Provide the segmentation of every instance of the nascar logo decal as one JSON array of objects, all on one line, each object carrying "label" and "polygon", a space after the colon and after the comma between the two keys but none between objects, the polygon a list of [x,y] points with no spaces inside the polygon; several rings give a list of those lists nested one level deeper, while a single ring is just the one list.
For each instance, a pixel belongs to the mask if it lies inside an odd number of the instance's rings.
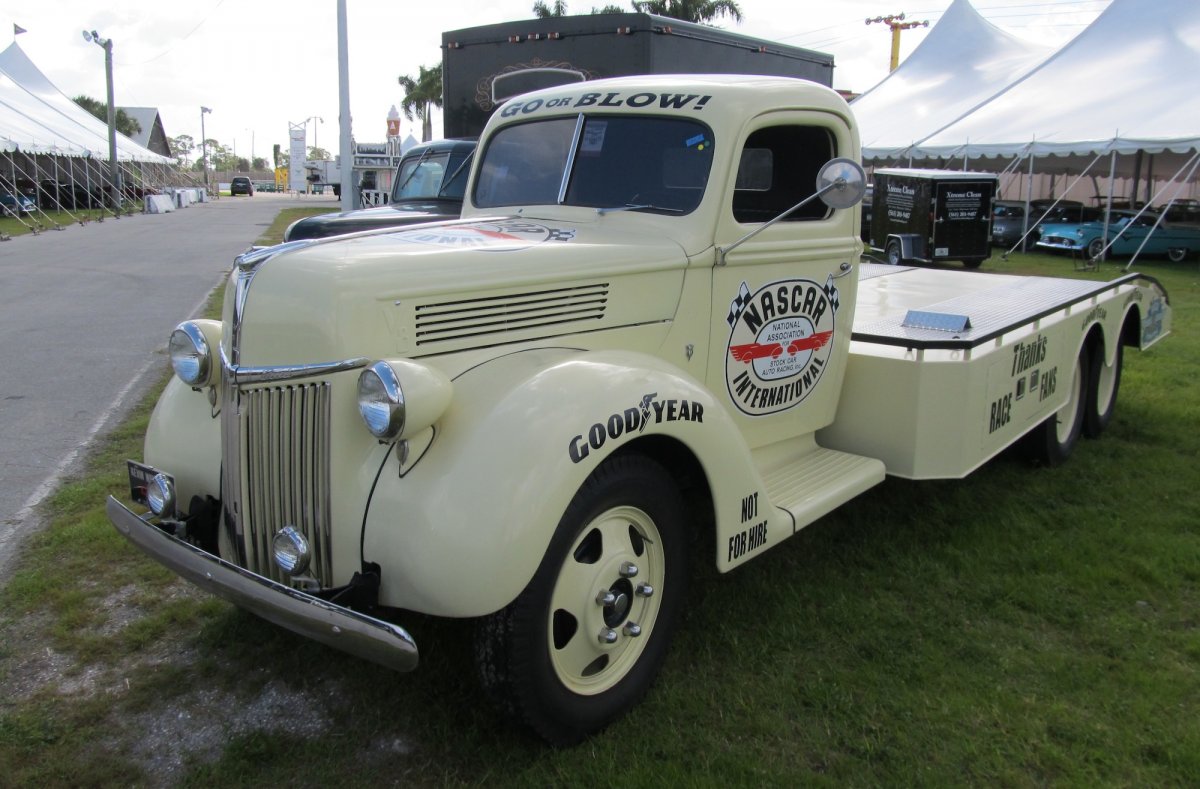
[{"label": "nascar logo decal", "polygon": [[743,282],[731,304],[727,321],[731,328],[726,359],[726,380],[730,397],[741,412],[750,416],[760,416],[779,412],[797,406],[815,389],[828,363],[835,334],[835,316],[839,305],[837,289],[831,275],[824,286],[808,279],[788,279],[769,283],[752,294],[747,283]]},{"label": "nascar logo decal", "polygon": [[515,251],[546,242],[570,242],[575,236],[575,229],[553,228],[538,223],[521,220],[483,221],[466,224],[452,224],[399,232],[393,235],[396,240],[416,244],[453,248],[479,249],[485,251]]}]

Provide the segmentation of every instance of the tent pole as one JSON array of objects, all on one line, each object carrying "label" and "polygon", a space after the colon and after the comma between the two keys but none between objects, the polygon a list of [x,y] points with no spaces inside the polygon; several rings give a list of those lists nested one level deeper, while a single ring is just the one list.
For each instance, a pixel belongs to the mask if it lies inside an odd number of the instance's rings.
[{"label": "tent pole", "polygon": [[1030,221],[1033,181],[1034,157],[1031,144],[1029,151],[1029,157],[1028,178],[1026,186],[1026,197],[1024,210],[1022,239],[1026,238],[1030,230],[1029,222]]},{"label": "tent pole", "polygon": [[1132,188],[1129,199],[1130,203],[1130,208],[1135,208],[1141,180],[1141,176],[1143,157],[1143,150],[1139,149],[1135,153],[1134,169],[1132,179]]},{"label": "tent pole", "polygon": [[1149,205],[1151,202],[1151,196],[1153,184],[1153,175],[1154,155],[1150,154],[1148,159],[1146,183],[1144,192],[1145,196],[1144,204]]},{"label": "tent pole", "polygon": [[1102,237],[1105,241],[1105,245],[1101,252],[1100,259],[1102,261],[1106,260],[1108,248],[1111,242],[1108,236],[1109,224],[1111,219],[1112,203],[1116,166],[1117,152],[1114,148],[1111,156],[1106,207],[1103,219],[1103,232]]}]

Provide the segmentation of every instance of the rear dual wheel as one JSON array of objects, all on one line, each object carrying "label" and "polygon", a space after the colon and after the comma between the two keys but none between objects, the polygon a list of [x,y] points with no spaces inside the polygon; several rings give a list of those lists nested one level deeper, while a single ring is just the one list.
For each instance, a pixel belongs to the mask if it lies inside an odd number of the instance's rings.
[{"label": "rear dual wheel", "polygon": [[1087,394],[1089,381],[1088,374],[1090,354],[1086,347],[1080,350],[1070,375],[1068,399],[1064,406],[1028,434],[1026,438],[1026,447],[1031,460],[1049,466],[1056,466],[1065,462],[1073,450],[1083,429],[1088,400]]},{"label": "rear dual wheel", "polygon": [[477,661],[484,687],[503,708],[553,744],[574,744],[624,714],[644,696],[662,665],[682,604],[686,576],[681,499],[670,475],[656,461],[632,454],[607,460],[583,484],[566,510],[537,571],[525,590],[505,609],[481,620],[476,643]]},{"label": "rear dual wheel", "polygon": [[1123,362],[1123,346],[1118,340],[1112,365],[1106,364],[1103,343],[1094,342],[1088,369],[1088,379],[1083,430],[1084,435],[1089,438],[1097,438],[1109,424],[1114,413],[1118,395]]}]

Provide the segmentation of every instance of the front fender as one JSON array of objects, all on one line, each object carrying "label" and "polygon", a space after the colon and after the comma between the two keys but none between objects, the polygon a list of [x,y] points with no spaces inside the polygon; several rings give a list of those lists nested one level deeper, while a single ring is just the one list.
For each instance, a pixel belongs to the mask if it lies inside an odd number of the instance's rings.
[{"label": "front fender", "polygon": [[176,481],[177,499],[181,507],[186,508],[194,495],[220,497],[221,433],[218,416],[203,391],[194,391],[173,375],[153,410],[144,440],[144,458],[146,463],[171,474]]},{"label": "front fender", "polygon": [[759,487],[749,453],[733,421],[708,390],[678,368],[645,354],[614,351],[595,352],[555,349],[514,353],[470,370],[454,380],[454,400],[437,427],[437,436],[427,453],[401,477],[398,452],[387,458],[371,499],[364,528],[363,557],[382,566],[381,603],[435,615],[461,617],[485,615],[508,605],[530,581],[571,498],[596,467],[614,452],[648,436],[670,436],[692,450],[712,479],[711,462],[721,465],[720,484],[712,484],[717,512],[735,511],[739,494]]}]

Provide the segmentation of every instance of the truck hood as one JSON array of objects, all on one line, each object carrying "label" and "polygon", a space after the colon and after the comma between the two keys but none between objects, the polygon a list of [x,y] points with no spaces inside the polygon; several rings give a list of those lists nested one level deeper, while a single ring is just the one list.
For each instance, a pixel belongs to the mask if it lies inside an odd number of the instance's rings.
[{"label": "truck hood", "polygon": [[608,222],[603,229],[589,224],[506,217],[442,223],[393,232],[364,234],[301,245],[235,268],[226,302],[227,343],[235,306],[239,311],[239,363],[252,366],[307,364],[358,357],[381,358],[431,355],[571,335],[670,322],[678,305],[687,258],[677,242],[649,234],[622,232],[615,238]]},{"label": "truck hood", "polygon": [[453,199],[428,199],[417,201],[405,201],[372,208],[306,217],[291,224],[285,233],[284,241],[332,237],[356,232],[445,220],[458,217],[462,209],[462,201]]}]

